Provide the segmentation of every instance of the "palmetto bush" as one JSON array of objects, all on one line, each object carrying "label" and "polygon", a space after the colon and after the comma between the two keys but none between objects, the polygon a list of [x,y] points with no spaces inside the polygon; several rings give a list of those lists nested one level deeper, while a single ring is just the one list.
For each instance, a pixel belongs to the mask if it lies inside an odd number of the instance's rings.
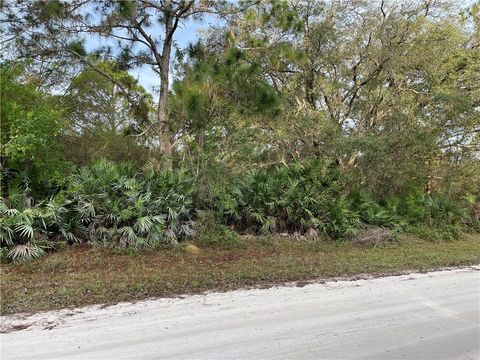
[{"label": "palmetto bush", "polygon": [[359,190],[348,193],[341,184],[336,167],[329,163],[316,160],[265,169],[249,171],[231,181],[221,181],[221,195],[210,194],[202,201],[210,216],[209,221],[201,220],[195,228],[193,219],[202,212],[194,178],[182,171],[159,172],[149,168],[140,169],[130,164],[101,160],[76,170],[65,182],[65,188],[49,200],[34,202],[26,185],[13,176],[2,176],[2,196],[0,202],[0,256],[19,261],[38,257],[63,243],[94,242],[110,246],[137,248],[173,243],[194,235],[194,228],[199,229],[199,240],[206,245],[222,244],[239,245],[234,231],[260,233],[325,233],[336,239],[355,234],[364,225],[376,227],[402,229],[426,238],[455,239],[467,228],[480,229],[478,201],[473,197],[459,201],[442,194],[426,194],[420,190],[411,190],[404,195],[377,202],[369,193]]},{"label": "palmetto bush", "polygon": [[162,243],[174,243],[179,239],[193,235],[192,223],[194,211],[192,199],[195,188],[193,179],[182,172],[157,172],[151,169],[137,170],[130,164],[101,160],[83,167],[69,179],[69,187],[58,196],[64,198],[68,211],[68,227],[83,229],[76,234],[81,234],[81,240],[87,240],[114,246],[135,248],[156,245]]},{"label": "palmetto bush", "polygon": [[399,218],[403,219],[404,223],[412,225],[418,224],[418,225],[430,227],[447,226],[464,226],[468,218],[468,213],[469,207],[466,202],[441,193],[426,194],[420,191],[411,191],[402,197],[394,197],[387,199],[386,206],[389,212],[394,214]]},{"label": "palmetto bush", "polygon": [[398,213],[398,198],[392,198],[388,200],[383,205],[375,200],[372,194],[361,189],[356,189],[349,194],[349,200],[350,198],[352,208],[358,213],[362,222],[368,225],[378,226],[392,228],[401,226],[405,224],[405,222]]},{"label": "palmetto bush", "polygon": [[417,189],[410,189],[403,197],[391,197],[385,201],[385,208],[388,214],[393,215],[392,219],[399,219],[398,224],[405,230],[424,238],[433,239],[445,239],[450,240],[460,237],[467,226],[469,218],[468,214],[469,206],[465,202],[447,195],[439,193],[426,194],[422,191]]},{"label": "palmetto bush", "polygon": [[329,163],[316,160],[311,162],[301,163],[296,163],[286,166],[280,166],[265,170],[250,171],[233,183],[230,194],[223,201],[223,209],[228,221],[233,223],[238,230],[264,233],[285,232],[304,232],[310,228],[329,233],[334,236],[342,236],[353,232],[358,224],[358,218],[355,213],[350,211],[348,201],[340,193],[338,183],[338,174],[335,168]]},{"label": "palmetto bush", "polygon": [[45,252],[58,246],[60,242],[56,236],[65,209],[57,204],[52,200],[35,205],[30,204],[32,200],[27,196],[27,189],[17,181],[13,180],[6,186],[2,190],[2,196],[0,200],[0,238],[1,256],[16,262],[27,260],[39,257],[45,254]]},{"label": "palmetto bush", "polygon": [[480,201],[476,195],[472,194],[466,194],[463,199],[466,204],[468,216],[467,215],[466,225],[471,231],[480,232]]},{"label": "palmetto bush", "polygon": [[433,193],[435,194],[428,195],[425,200],[426,213],[429,223],[433,225],[440,225],[445,224],[463,226],[467,220],[468,216],[468,210],[466,206],[459,201],[440,193]]}]

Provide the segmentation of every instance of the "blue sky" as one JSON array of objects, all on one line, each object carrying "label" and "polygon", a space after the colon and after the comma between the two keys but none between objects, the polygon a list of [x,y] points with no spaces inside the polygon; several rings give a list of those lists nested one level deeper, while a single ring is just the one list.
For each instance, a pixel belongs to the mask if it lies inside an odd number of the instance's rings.
[{"label": "blue sky", "polygon": [[[174,38],[176,45],[180,48],[185,48],[190,43],[195,42],[198,37],[198,31],[209,27],[210,26],[219,24],[219,18],[212,15],[207,15],[201,20],[197,21],[190,19],[181,24],[175,33]],[[158,89],[159,81],[157,74],[152,71],[150,67],[144,66],[144,67],[133,69],[130,72],[149,93],[154,93],[154,88]],[[88,50],[92,50],[98,47],[102,44],[101,40],[97,37],[91,37],[87,39],[86,46]],[[473,4],[477,0],[461,0],[462,7],[469,6]],[[159,34],[151,34],[155,37],[155,35],[162,37],[163,35],[162,31],[159,27]],[[172,50],[172,57],[176,51]],[[170,81],[173,79],[170,76]]]},{"label": "blue sky", "polygon": [[[190,43],[194,43],[198,37],[198,31],[208,27],[217,23],[216,19],[212,16],[206,16],[203,20],[199,21],[188,20],[183,24],[181,28],[178,28],[174,35],[175,44],[180,48],[185,48]],[[154,87],[158,88],[159,82],[157,75],[149,68],[145,67],[140,69],[135,69],[129,72],[138,79],[139,82],[147,91],[152,92]],[[172,57],[176,53],[172,50]]]},{"label": "blue sky", "polygon": [[[180,25],[174,35],[175,44],[180,48],[185,48],[190,43],[195,42],[198,37],[198,31],[209,27],[209,26],[218,24],[218,18],[208,15],[199,21],[189,20]],[[154,88],[158,90],[159,82],[157,74],[148,66],[143,66],[145,67],[136,68],[129,71],[149,93],[154,93]],[[86,48],[90,51],[101,46],[106,44],[105,41],[97,37],[91,37],[86,39]],[[159,33],[158,36],[163,38],[163,33]],[[174,56],[176,50],[172,50],[172,56]],[[155,33],[152,37],[157,37]],[[163,30],[159,29],[157,30],[160,32]]]}]

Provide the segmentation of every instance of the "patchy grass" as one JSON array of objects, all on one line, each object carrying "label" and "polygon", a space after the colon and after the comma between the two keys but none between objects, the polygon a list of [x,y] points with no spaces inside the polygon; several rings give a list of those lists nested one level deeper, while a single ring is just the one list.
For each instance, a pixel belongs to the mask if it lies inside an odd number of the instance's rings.
[{"label": "patchy grass", "polygon": [[315,242],[297,242],[286,239],[244,239],[242,246],[228,249],[217,247],[206,248],[199,254],[190,254],[180,249],[131,252],[84,246],[70,248],[33,262],[16,265],[4,264],[1,270],[1,314],[30,312],[103,303],[110,304],[121,301],[129,301],[153,297],[163,297],[191,293],[198,293],[210,290],[223,291],[243,287],[262,286],[291,281],[301,281],[362,274],[389,274],[405,271],[424,271],[442,267],[475,264],[480,263],[480,233],[452,242],[431,242],[405,237],[394,243],[373,247],[363,247],[349,243]]}]

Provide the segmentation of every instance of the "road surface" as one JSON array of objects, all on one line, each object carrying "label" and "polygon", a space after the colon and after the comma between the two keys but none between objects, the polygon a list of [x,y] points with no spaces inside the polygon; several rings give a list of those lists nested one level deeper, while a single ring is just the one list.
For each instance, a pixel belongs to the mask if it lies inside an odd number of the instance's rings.
[{"label": "road surface", "polygon": [[335,281],[298,287],[289,286],[192,296],[181,299],[163,299],[104,307],[94,307],[39,314],[26,318],[2,317],[2,329],[29,327],[22,330],[1,334],[1,359],[257,359],[480,359],[479,301],[480,287],[480,267],[473,267],[455,270],[353,281]]}]

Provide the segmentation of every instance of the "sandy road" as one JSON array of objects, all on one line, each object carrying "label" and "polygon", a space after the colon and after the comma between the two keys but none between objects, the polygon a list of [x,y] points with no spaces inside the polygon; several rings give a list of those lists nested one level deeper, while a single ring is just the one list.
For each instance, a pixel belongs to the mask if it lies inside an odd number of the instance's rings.
[{"label": "sandy road", "polygon": [[37,314],[28,318],[2,317],[2,326],[30,327],[1,335],[1,359],[275,359],[480,359],[480,267],[353,281],[341,281],[308,285],[304,287],[279,287],[190,296],[180,299],[162,299],[102,308],[98,306],[79,309]]}]

